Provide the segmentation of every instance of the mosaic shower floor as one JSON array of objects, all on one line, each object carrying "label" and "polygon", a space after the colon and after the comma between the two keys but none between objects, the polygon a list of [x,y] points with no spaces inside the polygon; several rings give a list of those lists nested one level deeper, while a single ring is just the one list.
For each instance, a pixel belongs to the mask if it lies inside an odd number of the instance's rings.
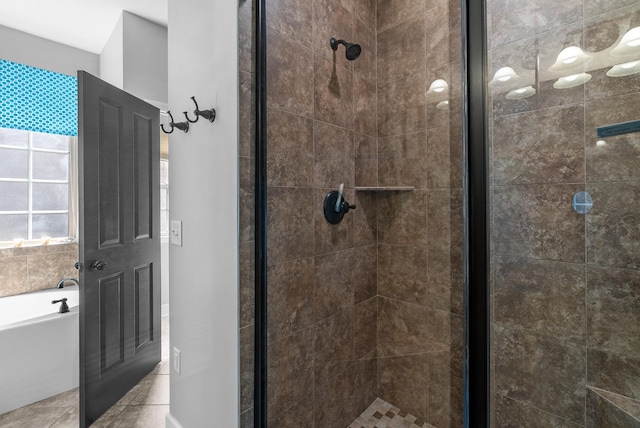
[{"label": "mosaic shower floor", "polygon": [[387,402],[378,398],[347,428],[436,428],[419,419],[401,410]]}]

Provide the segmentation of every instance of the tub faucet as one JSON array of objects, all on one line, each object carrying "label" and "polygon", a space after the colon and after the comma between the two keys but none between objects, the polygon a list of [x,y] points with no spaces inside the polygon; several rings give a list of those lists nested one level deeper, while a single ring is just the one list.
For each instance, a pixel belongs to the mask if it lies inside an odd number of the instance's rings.
[{"label": "tub faucet", "polygon": [[69,308],[67,303],[67,298],[63,298],[58,300],[54,300],[50,303],[54,304],[61,303],[61,305],[58,312],[61,313],[65,313],[69,312]]},{"label": "tub faucet", "polygon": [[64,283],[68,281],[72,282],[77,286],[79,286],[79,283],[77,279],[75,278],[63,278],[57,283],[56,288],[56,289],[60,289],[64,287]]}]

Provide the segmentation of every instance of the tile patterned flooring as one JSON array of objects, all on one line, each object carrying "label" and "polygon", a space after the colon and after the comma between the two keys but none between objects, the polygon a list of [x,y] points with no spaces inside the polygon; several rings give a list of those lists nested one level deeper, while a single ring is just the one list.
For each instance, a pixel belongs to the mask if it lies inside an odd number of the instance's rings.
[{"label": "tile patterned flooring", "polygon": [[[162,317],[162,358],[157,367],[91,426],[97,428],[156,428],[165,426],[165,417],[169,410],[169,317]],[[77,428],[79,424],[78,419],[78,412],[79,393],[77,388],[0,415],[0,427],[7,428]]]},{"label": "tile patterned flooring", "polygon": [[[113,406],[91,426],[97,428],[156,428],[165,426],[165,417],[169,410],[169,318],[165,316],[162,320],[162,360],[155,369]],[[0,428],[78,428],[78,411],[79,392],[77,388],[0,415]],[[434,427],[378,398],[347,428],[434,428]]]},{"label": "tile patterned flooring", "polygon": [[427,423],[418,418],[400,410],[384,400],[378,398],[347,428],[435,428]]}]

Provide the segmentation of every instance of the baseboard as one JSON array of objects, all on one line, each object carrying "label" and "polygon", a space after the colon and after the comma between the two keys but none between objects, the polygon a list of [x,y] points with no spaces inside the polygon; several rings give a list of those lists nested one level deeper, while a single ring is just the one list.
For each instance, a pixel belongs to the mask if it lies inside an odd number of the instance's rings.
[{"label": "baseboard", "polygon": [[165,304],[162,304],[161,307],[161,317],[164,317],[169,316],[169,303]]},{"label": "baseboard", "polygon": [[166,427],[164,428],[183,428],[183,426],[172,416],[170,412],[169,411],[166,415]]}]

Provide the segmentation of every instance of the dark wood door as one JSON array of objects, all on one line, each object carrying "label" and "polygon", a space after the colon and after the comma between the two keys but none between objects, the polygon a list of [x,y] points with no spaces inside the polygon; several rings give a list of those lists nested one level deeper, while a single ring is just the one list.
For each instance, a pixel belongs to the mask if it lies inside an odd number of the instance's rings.
[{"label": "dark wood door", "polygon": [[160,360],[160,251],[159,218],[159,115],[158,109],[113,86],[83,71],[78,71],[79,105],[79,215],[80,233],[79,254],[81,266],[80,279],[80,427],[87,427],[151,371]]}]

